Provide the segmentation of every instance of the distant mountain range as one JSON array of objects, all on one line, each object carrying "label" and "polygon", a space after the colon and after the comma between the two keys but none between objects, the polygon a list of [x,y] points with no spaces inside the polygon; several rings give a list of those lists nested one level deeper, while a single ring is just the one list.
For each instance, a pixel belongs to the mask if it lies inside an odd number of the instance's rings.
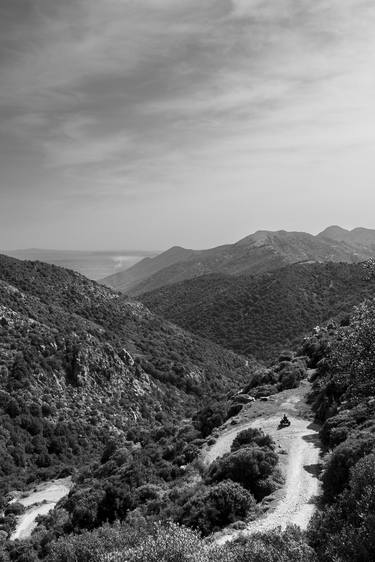
[{"label": "distant mountain range", "polygon": [[350,231],[337,226],[331,226],[315,236],[304,232],[270,231],[258,231],[233,244],[229,244],[206,250],[191,250],[176,246],[153,258],[146,258],[129,268],[103,279],[102,283],[117,290],[133,295],[139,295],[172,284],[204,275],[213,274],[239,275],[244,273],[259,274],[274,270],[292,263],[359,262],[375,255],[375,230],[359,228]]}]

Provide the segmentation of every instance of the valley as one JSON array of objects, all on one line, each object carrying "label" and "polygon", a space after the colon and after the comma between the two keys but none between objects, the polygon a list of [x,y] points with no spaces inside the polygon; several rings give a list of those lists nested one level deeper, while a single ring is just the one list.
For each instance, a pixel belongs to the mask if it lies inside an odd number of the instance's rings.
[{"label": "valley", "polygon": [[351,312],[352,307],[373,294],[373,288],[361,264],[329,263],[323,264],[296,264],[283,267],[277,271],[255,276],[249,275],[232,276],[224,275],[208,275],[167,286],[138,297],[144,304],[154,312],[190,331],[214,341],[220,345],[241,354],[252,355],[261,360],[268,362],[284,349],[298,346],[300,336],[319,325],[337,317],[339,321]]},{"label": "valley", "polygon": [[375,1],[363,0],[0,0],[0,562],[375,562],[375,103]]},{"label": "valley", "polygon": [[[364,535],[367,552],[371,551],[371,534],[365,534],[373,513],[362,484],[372,478],[374,463],[375,389],[372,377],[375,318],[373,261],[362,264],[293,264],[258,276],[204,276],[142,295],[143,304],[73,272],[39,262],[24,262],[0,255],[0,552],[5,562],[104,562],[109,556],[128,561],[170,560],[179,544],[182,560],[207,562],[291,560],[298,551],[297,562],[356,560],[352,550],[359,548],[351,533],[352,528]],[[278,430],[278,422],[285,413],[292,425]],[[325,541],[326,531],[334,542]]]}]

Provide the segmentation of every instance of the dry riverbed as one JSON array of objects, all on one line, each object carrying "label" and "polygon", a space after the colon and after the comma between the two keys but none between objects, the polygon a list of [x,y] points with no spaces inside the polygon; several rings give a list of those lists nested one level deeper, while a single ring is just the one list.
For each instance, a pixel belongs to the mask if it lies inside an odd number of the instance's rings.
[{"label": "dry riverbed", "polygon": [[37,524],[35,519],[40,515],[45,515],[55,507],[58,501],[68,494],[72,486],[71,478],[69,478],[55,480],[42,484],[28,493],[18,493],[12,501],[20,503],[28,509],[17,519],[17,526],[10,538],[12,540],[29,538]]}]

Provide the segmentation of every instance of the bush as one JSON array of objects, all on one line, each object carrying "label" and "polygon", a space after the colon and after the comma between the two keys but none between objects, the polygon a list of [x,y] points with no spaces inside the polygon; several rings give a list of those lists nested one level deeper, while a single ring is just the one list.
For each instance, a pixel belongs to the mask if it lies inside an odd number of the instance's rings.
[{"label": "bush", "polygon": [[209,469],[207,477],[207,482],[216,482],[229,479],[240,484],[245,488],[252,492],[254,496],[257,500],[261,500],[264,496],[259,486],[260,482],[268,478],[274,470],[278,461],[278,457],[274,452],[267,448],[263,449],[258,447],[245,447],[224,456],[214,462]]},{"label": "bush", "polygon": [[359,306],[355,307],[349,327],[341,329],[341,337],[334,350],[333,354],[333,360],[338,368],[351,374],[351,382],[355,384],[356,396],[362,396],[375,393],[375,385],[373,375],[375,368],[375,356],[374,352],[375,330],[375,299],[368,299],[361,303]]},{"label": "bush", "polygon": [[105,526],[92,532],[84,532],[79,535],[68,535],[61,538],[50,546],[50,552],[47,558],[47,562],[95,562],[104,561],[109,553],[128,547],[131,542],[131,532],[127,535],[120,525],[112,527]]},{"label": "bush", "polygon": [[375,455],[371,454],[363,458],[351,469],[348,489],[338,497],[335,505],[326,506],[322,512],[316,514],[311,523],[308,534],[309,541],[317,552],[319,560],[325,561],[338,560],[345,562],[359,562],[375,560],[375,536],[374,532],[375,514]]},{"label": "bush", "polygon": [[173,523],[165,525],[158,523],[151,527],[140,521],[138,525],[105,527],[92,532],[85,532],[79,536],[72,535],[61,538],[50,546],[50,551],[46,562],[274,562],[318,562],[312,549],[304,540],[303,534],[297,527],[289,527],[283,532],[276,530],[265,533],[260,533],[219,546],[205,543],[196,532]]},{"label": "bush", "polygon": [[297,527],[290,526],[282,533],[280,528],[264,533],[257,533],[249,537],[239,539],[226,545],[221,554],[216,558],[211,559],[215,562],[309,562],[319,562],[313,550],[305,540],[303,532]]},{"label": "bush", "polygon": [[114,562],[209,562],[208,555],[208,548],[195,531],[180,526],[174,523],[170,523],[165,526],[158,524],[155,525],[152,533],[143,535],[140,533],[138,539],[137,544],[120,552],[115,552],[108,560]]},{"label": "bush", "polygon": [[290,389],[298,387],[299,383],[302,378],[304,373],[302,369],[295,365],[291,364],[280,372],[279,379],[279,385],[278,383],[279,390],[283,390]]},{"label": "bush", "polygon": [[5,515],[9,515],[12,514],[16,516],[18,516],[25,512],[25,508],[21,503],[17,502],[15,502],[7,505],[5,509]]},{"label": "bush", "polygon": [[234,403],[236,404],[232,404],[228,410],[226,417],[226,419],[228,419],[235,416],[240,413],[243,408],[243,404],[239,403]]},{"label": "bush", "polygon": [[192,527],[201,531],[203,535],[207,535],[240,519],[244,518],[255,505],[255,500],[251,493],[238,484],[228,480],[206,489],[198,489],[194,496],[184,504],[179,521],[185,525]]},{"label": "bush", "polygon": [[274,443],[271,437],[263,432],[262,430],[254,428],[250,428],[239,432],[232,444],[231,449],[232,452],[237,450],[245,446],[250,445],[256,445],[260,447],[267,447],[273,449],[274,447]]},{"label": "bush", "polygon": [[264,385],[254,389],[252,393],[255,398],[267,397],[274,394],[278,393],[278,389],[276,385],[271,385],[267,384],[269,385]]},{"label": "bush", "polygon": [[327,462],[322,477],[324,497],[325,501],[331,502],[340,494],[349,483],[350,471],[353,466],[357,463],[359,459],[373,451],[375,444],[375,435],[363,432],[355,434],[336,447]]},{"label": "bush", "polygon": [[196,413],[193,418],[193,422],[194,428],[198,430],[202,435],[203,437],[207,437],[212,431],[216,427],[222,425],[225,420],[225,410],[222,403],[218,402],[209,405],[203,408]]}]

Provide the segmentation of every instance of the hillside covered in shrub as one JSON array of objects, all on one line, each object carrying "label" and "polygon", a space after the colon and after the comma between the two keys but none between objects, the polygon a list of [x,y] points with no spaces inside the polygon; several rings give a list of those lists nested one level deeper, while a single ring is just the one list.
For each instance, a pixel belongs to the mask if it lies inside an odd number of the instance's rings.
[{"label": "hillside covered in shrub", "polygon": [[333,263],[318,264],[295,264],[261,276],[241,276],[209,275],[169,286],[141,295],[140,300],[153,311],[195,333],[208,338],[225,347],[241,354],[250,354],[267,361],[273,358],[284,348],[294,347],[301,336],[310,331],[313,327],[339,315],[347,314],[353,306],[357,304],[372,293],[372,286],[364,273],[362,266],[357,264]]},{"label": "hillside covered in shrub", "polygon": [[100,455],[105,444],[111,436],[121,440],[132,425],[154,427],[190,415],[203,404],[207,396],[214,398],[243,385],[259,367],[252,359],[240,357],[170,324],[151,313],[142,305],[86,279],[78,274],[57,267],[36,262],[23,262],[0,256],[0,484],[2,493],[34,481],[68,473]]},{"label": "hillside covered in shrub", "polygon": [[[61,536],[53,541],[47,559],[56,562],[70,560],[103,562],[111,552],[111,559],[122,562],[159,560],[163,561],[242,562],[361,562],[373,560],[375,556],[374,525],[375,511],[375,384],[374,380],[375,300],[367,300],[353,310],[349,323],[346,318],[340,326],[331,322],[328,327],[322,327],[304,340],[297,353],[305,355],[309,367],[315,370],[312,392],[309,399],[317,419],[322,424],[321,437],[324,449],[322,479],[322,493],[317,510],[306,533],[294,527],[246,536],[220,546],[210,541],[206,542],[194,529],[199,529],[204,535],[211,530],[204,525],[209,521],[213,522],[220,512],[239,517],[243,509],[253,510],[259,493],[264,493],[264,481],[260,487],[254,475],[260,473],[255,463],[260,462],[265,478],[272,473],[277,462],[273,452],[272,439],[256,430],[242,431],[233,442],[231,452],[214,462],[206,473],[204,486],[195,497],[193,488],[179,490],[169,498],[175,500],[173,511],[167,510],[168,518],[175,518],[175,523],[150,522],[142,511],[122,524],[85,531],[80,535]],[[146,509],[157,509],[160,519],[166,517],[154,495]],[[241,492],[239,486],[251,493],[255,499]],[[237,515],[231,506],[235,502]]]},{"label": "hillside covered in shrub", "polygon": [[323,562],[342,561],[369,561],[375,558],[374,524],[375,518],[375,365],[375,301],[373,297],[355,307],[349,323],[336,329],[321,330],[312,337],[306,339],[303,348],[310,358],[310,366],[317,368],[312,391],[309,399],[317,419],[322,425],[320,433],[324,455],[323,471],[321,475],[322,487],[319,508],[310,524],[306,539],[316,552],[318,560]]},{"label": "hillside covered in shrub", "polygon": [[[336,321],[319,326],[292,351],[283,351],[269,369],[196,337],[153,315],[143,306],[70,272],[43,265],[4,260],[0,276],[1,384],[0,399],[1,429],[0,560],[7,562],[109,562],[176,562],[303,562],[360,562],[374,559],[375,474],[375,300],[367,299]],[[323,450],[322,494],[307,533],[293,527],[243,537],[220,546],[211,540],[211,534],[228,526],[239,529],[262,514],[261,501],[274,493],[282,483],[276,446],[271,437],[258,429],[246,429],[238,433],[228,452],[207,466],[200,461],[202,446],[216,439],[214,429],[239,412],[255,395],[258,399],[296,386],[309,373],[314,373],[309,401],[321,428]],[[23,542],[7,540],[20,505],[7,503],[5,493],[12,487],[23,487],[39,480],[74,473],[74,488]],[[362,271],[358,280],[366,294],[374,293],[374,279]],[[172,353],[180,354],[188,368],[175,372]],[[190,372],[200,376],[200,388],[187,383]],[[166,354],[170,362],[157,362]]]}]

